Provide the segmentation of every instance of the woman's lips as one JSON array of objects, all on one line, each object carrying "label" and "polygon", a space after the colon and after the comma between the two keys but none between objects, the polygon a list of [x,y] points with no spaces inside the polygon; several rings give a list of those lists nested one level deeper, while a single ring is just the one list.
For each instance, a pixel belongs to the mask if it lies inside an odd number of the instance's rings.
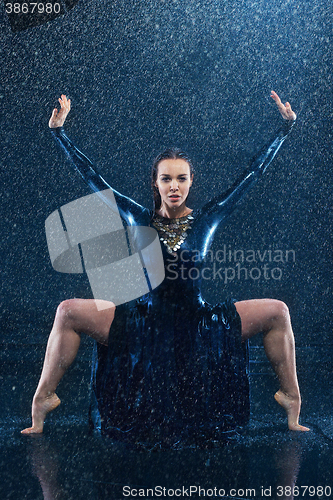
[{"label": "woman's lips", "polygon": [[181,197],[177,195],[173,195],[168,197],[171,198],[169,199],[176,200],[180,198]]}]

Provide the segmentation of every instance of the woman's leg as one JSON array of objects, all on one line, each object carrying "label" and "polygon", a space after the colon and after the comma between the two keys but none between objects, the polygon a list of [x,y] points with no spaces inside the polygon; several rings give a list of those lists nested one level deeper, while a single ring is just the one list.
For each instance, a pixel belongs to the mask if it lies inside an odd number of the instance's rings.
[{"label": "woman's leg", "polygon": [[256,300],[248,300],[235,303],[236,308],[241,318],[242,326],[242,339],[246,340],[260,332],[264,333],[263,341],[266,354],[279,380],[280,386],[279,390],[275,395],[275,400],[287,411],[288,423],[289,429],[294,430],[305,431],[309,429],[298,424],[301,402],[296,370],[295,349],[294,338],[288,308],[283,302],[271,299],[258,299]]},{"label": "woman's leg", "polygon": [[45,416],[60,404],[60,400],[55,393],[58,384],[65,372],[75,359],[80,343],[80,333],[86,334],[102,344],[107,345],[110,327],[114,317],[115,307],[113,303],[101,300],[79,299],[72,299],[62,302],[58,307],[53,326],[48,341],[42,372],[32,405],[32,427],[22,430],[23,434],[42,433]]}]

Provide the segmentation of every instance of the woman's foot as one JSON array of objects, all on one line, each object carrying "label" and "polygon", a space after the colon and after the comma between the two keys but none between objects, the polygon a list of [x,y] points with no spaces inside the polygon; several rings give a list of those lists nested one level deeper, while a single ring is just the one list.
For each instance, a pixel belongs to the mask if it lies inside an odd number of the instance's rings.
[{"label": "woman's foot", "polygon": [[32,405],[32,427],[25,429],[20,432],[23,434],[29,434],[42,433],[43,429],[44,421],[47,414],[55,409],[60,404],[60,400],[57,395],[54,393],[44,398],[34,397]]},{"label": "woman's foot", "polygon": [[275,400],[284,408],[287,414],[288,422],[288,426],[289,430],[300,431],[309,431],[310,429],[306,427],[301,425],[298,423],[300,411],[301,404],[301,400],[299,396],[297,397],[292,397],[283,392],[284,391],[278,390],[274,396]]}]

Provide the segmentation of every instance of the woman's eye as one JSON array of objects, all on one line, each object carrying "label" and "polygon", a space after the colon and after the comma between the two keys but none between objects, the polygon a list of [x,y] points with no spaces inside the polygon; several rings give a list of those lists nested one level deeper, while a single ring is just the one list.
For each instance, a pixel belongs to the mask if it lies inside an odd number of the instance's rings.
[{"label": "woman's eye", "polygon": [[[161,181],[164,182],[171,182],[171,178],[164,177],[166,178],[161,178]],[[180,182],[184,182],[188,179],[186,178],[179,178],[178,181]]]}]

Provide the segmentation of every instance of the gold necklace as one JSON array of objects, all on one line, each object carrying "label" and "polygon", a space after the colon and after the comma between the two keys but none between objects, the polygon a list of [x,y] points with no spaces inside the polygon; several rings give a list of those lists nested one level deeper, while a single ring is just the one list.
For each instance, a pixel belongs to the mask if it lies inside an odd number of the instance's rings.
[{"label": "gold necklace", "polygon": [[177,251],[185,240],[187,236],[187,232],[191,227],[192,222],[195,218],[190,214],[178,218],[172,219],[166,218],[159,215],[160,214],[155,213],[152,220],[152,224],[157,230],[159,234],[160,239],[167,248],[168,253],[172,254]]}]

